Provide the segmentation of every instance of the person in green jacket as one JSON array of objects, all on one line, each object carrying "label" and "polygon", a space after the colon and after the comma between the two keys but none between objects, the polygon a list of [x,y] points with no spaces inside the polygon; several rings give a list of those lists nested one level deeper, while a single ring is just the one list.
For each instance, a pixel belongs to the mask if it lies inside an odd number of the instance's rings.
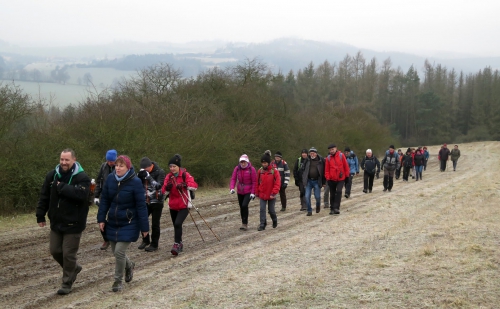
[{"label": "person in green jacket", "polygon": [[454,145],[454,149],[451,150],[451,160],[453,163],[453,170],[456,171],[457,162],[460,157],[460,150],[458,149],[458,145]]}]

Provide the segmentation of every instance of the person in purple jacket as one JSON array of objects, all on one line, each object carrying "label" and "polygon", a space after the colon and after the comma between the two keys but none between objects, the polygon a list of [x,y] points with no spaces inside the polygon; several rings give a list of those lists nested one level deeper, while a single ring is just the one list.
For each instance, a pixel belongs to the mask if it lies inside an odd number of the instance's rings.
[{"label": "person in purple jacket", "polygon": [[239,164],[235,167],[231,177],[230,188],[230,193],[234,195],[236,186],[237,190],[238,200],[239,203],[242,222],[242,227],[241,225],[240,230],[246,231],[248,228],[248,218],[249,212],[248,208],[249,202],[255,198],[255,193],[257,182],[257,176],[255,168],[251,164],[247,155],[243,154],[239,160]]}]

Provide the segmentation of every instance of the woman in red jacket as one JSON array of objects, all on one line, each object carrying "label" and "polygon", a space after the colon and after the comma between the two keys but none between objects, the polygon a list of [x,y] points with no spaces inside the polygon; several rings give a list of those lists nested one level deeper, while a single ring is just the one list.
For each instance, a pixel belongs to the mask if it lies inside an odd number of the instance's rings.
[{"label": "woman in red jacket", "polygon": [[260,200],[260,224],[258,231],[264,230],[267,224],[266,215],[266,205],[273,222],[273,228],[277,228],[277,216],[275,210],[276,195],[279,193],[281,186],[281,179],[278,171],[270,166],[271,158],[268,154],[265,154],[261,159],[261,163],[262,167],[258,170],[256,195]]},{"label": "woman in red jacket", "polygon": [[345,179],[349,177],[350,173],[350,169],[345,156],[342,152],[337,150],[336,144],[330,144],[328,147],[329,151],[329,155],[325,159],[325,177],[328,183],[328,186],[330,190],[330,206],[331,208],[330,215],[336,215],[340,214],[340,206],[342,195],[342,190],[344,186]]},{"label": "woman in red jacket", "polygon": [[198,186],[193,177],[183,168],[181,168],[181,156],[177,154],[169,161],[170,172],[166,177],[162,189],[163,194],[169,197],[169,206],[171,218],[174,226],[174,244],[171,250],[171,253],[176,256],[183,251],[182,234],[182,225],[189,213],[188,208],[192,208],[190,191],[195,191]]}]

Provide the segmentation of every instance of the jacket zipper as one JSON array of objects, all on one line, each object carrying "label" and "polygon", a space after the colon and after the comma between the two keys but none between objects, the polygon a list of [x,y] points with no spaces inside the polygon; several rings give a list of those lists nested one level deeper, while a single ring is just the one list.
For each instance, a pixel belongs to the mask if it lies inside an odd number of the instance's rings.
[{"label": "jacket zipper", "polygon": [[[116,226],[118,227],[117,213],[118,205],[119,191],[116,197],[117,204],[115,208],[115,218]],[[117,243],[118,239],[117,241],[118,232],[118,228],[115,233],[116,234],[115,237]],[[121,182],[118,182],[118,191],[121,183]]]}]

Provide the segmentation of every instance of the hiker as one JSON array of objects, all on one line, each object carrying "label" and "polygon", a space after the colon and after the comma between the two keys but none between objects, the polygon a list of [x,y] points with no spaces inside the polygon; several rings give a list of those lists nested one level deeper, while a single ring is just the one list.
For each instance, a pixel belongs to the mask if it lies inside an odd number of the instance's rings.
[{"label": "hiker", "polygon": [[234,168],[231,179],[230,184],[230,193],[233,194],[235,193],[235,187],[237,188],[238,204],[239,202],[240,212],[242,223],[240,230],[246,231],[248,228],[248,221],[249,211],[248,206],[251,200],[255,198],[256,187],[257,183],[257,176],[255,168],[251,164],[247,155],[244,154],[239,157],[239,164]]},{"label": "hiker", "polygon": [[424,155],[424,160],[425,158],[424,165],[424,171],[426,170],[428,159],[429,161],[430,155],[426,146],[423,147]]},{"label": "hiker", "polygon": [[137,248],[149,252],[153,252],[158,250],[160,234],[161,234],[160,221],[164,205],[164,196],[161,191],[161,189],[165,179],[165,171],[161,168],[157,162],[152,161],[147,157],[143,157],[140,162],[140,172],[136,175],[140,178],[145,189],[145,197],[148,213],[148,217],[151,216],[151,240],[149,234],[142,239],[142,243]]},{"label": "hiker", "polygon": [[135,265],[127,256],[126,251],[131,243],[137,241],[141,232],[144,238],[149,234],[149,226],[147,209],[144,197],[145,191],[140,179],[136,175],[129,157],[121,154],[116,160],[115,165],[115,171],[106,180],[101,194],[100,205],[97,215],[97,220],[100,230],[106,233],[106,237],[110,241],[111,249],[115,257],[115,267],[114,282],[112,286],[112,291],[117,292],[123,289],[122,279],[125,275],[125,282],[131,282]]},{"label": "hiker", "polygon": [[282,155],[280,151],[275,152],[275,159],[272,163],[271,161],[271,166],[279,171],[281,180],[281,185],[279,193],[280,197],[280,200],[282,207],[280,211],[285,211],[286,209],[287,204],[286,189],[288,185],[290,178],[290,170],[286,161],[282,159]]},{"label": "hiker", "polygon": [[411,149],[411,153],[413,162],[411,173],[412,171],[412,179],[415,179],[415,169],[414,158],[416,149],[413,146]]},{"label": "hiker", "polygon": [[352,184],[353,177],[356,175],[359,175],[359,162],[357,157],[353,150],[352,152],[349,147],[346,147],[344,151],[345,156],[350,169],[349,177],[345,179],[345,198],[349,198],[350,196]]},{"label": "hiker", "polygon": [[309,151],[309,158],[305,160],[304,166],[304,170],[302,176],[302,183],[305,188],[305,197],[307,208],[307,216],[312,216],[311,195],[311,191],[314,190],[314,194],[316,202],[316,213],[320,213],[321,203],[321,188],[325,186],[326,181],[324,173],[325,167],[324,159],[317,153],[317,148],[311,147]]},{"label": "hiker", "polygon": [[417,182],[419,179],[422,180],[422,173],[425,162],[425,157],[423,151],[421,147],[418,147],[413,158],[413,163],[415,168],[416,180]]},{"label": "hiker", "polygon": [[377,175],[377,179],[380,172],[380,163],[378,159],[374,156],[371,149],[366,149],[366,155],[363,159],[361,163],[361,167],[364,171],[363,179],[364,181],[363,193],[371,193],[373,186],[373,182],[375,175]]},{"label": "hiker", "polygon": [[451,154],[449,149],[447,147],[447,143],[443,144],[438,154],[438,159],[440,162],[440,171],[445,173],[447,162],[449,159],[450,154]]},{"label": "hiker", "polygon": [[266,152],[261,158],[261,163],[262,167],[258,170],[256,195],[260,200],[260,224],[257,231],[264,231],[267,225],[266,214],[266,205],[273,223],[273,228],[277,228],[278,223],[275,209],[276,197],[280,190],[281,184],[280,172],[271,166],[271,156]]},{"label": "hiker", "polygon": [[410,171],[413,166],[413,158],[411,154],[411,148],[408,148],[402,160],[403,168],[403,181],[409,182],[408,181],[408,179]]},{"label": "hiker", "polygon": [[304,168],[304,164],[305,162],[308,158],[308,150],[306,149],[302,149],[301,155],[297,160],[294,166],[293,172],[295,183],[295,185],[299,187],[300,197],[301,206],[300,211],[306,211],[307,209],[307,203],[305,197],[305,187],[302,178]]},{"label": "hiker", "polygon": [[395,175],[395,179],[399,179],[401,174],[402,165],[401,162],[403,157],[403,153],[401,149],[398,149],[397,151],[399,158],[400,163],[399,167],[396,170]]},{"label": "hiker", "polygon": [[390,145],[389,150],[386,151],[385,156],[381,164],[381,168],[384,172],[384,181],[383,179],[384,192],[388,191],[390,192],[393,186],[393,179],[395,171],[400,164],[399,157],[393,145]]},{"label": "hiker", "polygon": [[328,183],[330,190],[330,209],[331,207],[330,215],[336,215],[340,214],[340,207],[342,195],[342,190],[344,186],[345,180],[349,177],[350,169],[345,156],[342,152],[337,150],[336,144],[330,144],[328,147],[329,151],[329,155],[325,159],[325,177]]},{"label": "hiker", "polygon": [[[117,158],[117,152],[115,149],[107,150],[106,157],[106,162],[102,163],[98,174],[96,178],[95,196],[94,200],[94,204],[99,207],[99,199],[104,183],[109,175],[114,171],[115,167],[115,162]],[[105,232],[101,232],[104,241],[100,248],[102,250],[106,250],[109,246],[109,241],[106,240]]]},{"label": "hiker", "polygon": [[456,171],[457,162],[460,157],[460,150],[458,149],[458,145],[454,145],[454,149],[452,149],[450,153],[452,164],[453,162],[453,171]]},{"label": "hiker", "polygon": [[171,218],[174,228],[174,243],[171,250],[172,255],[176,256],[183,251],[182,230],[182,226],[189,213],[189,208],[192,208],[191,195],[191,191],[195,191],[198,187],[198,186],[193,177],[187,172],[185,168],[181,168],[181,163],[182,157],[178,154],[176,154],[168,161],[170,173],[166,177],[162,189],[162,193],[170,198],[168,202]]},{"label": "hiker", "polygon": [[74,150],[67,148],[62,151],[60,155],[60,162],[54,169],[47,173],[42,187],[36,211],[37,222],[40,227],[46,227],[46,222],[45,215],[47,214],[50,221],[50,228],[49,245],[50,253],[56,261],[62,268],[63,273],[61,287],[56,293],[60,295],[65,295],[70,293],[77,276],[81,272],[82,268],[77,262],[77,257],[81,236],[83,231],[86,227],[87,217],[89,209],[90,180],[79,163],[76,160],[76,156]]}]

